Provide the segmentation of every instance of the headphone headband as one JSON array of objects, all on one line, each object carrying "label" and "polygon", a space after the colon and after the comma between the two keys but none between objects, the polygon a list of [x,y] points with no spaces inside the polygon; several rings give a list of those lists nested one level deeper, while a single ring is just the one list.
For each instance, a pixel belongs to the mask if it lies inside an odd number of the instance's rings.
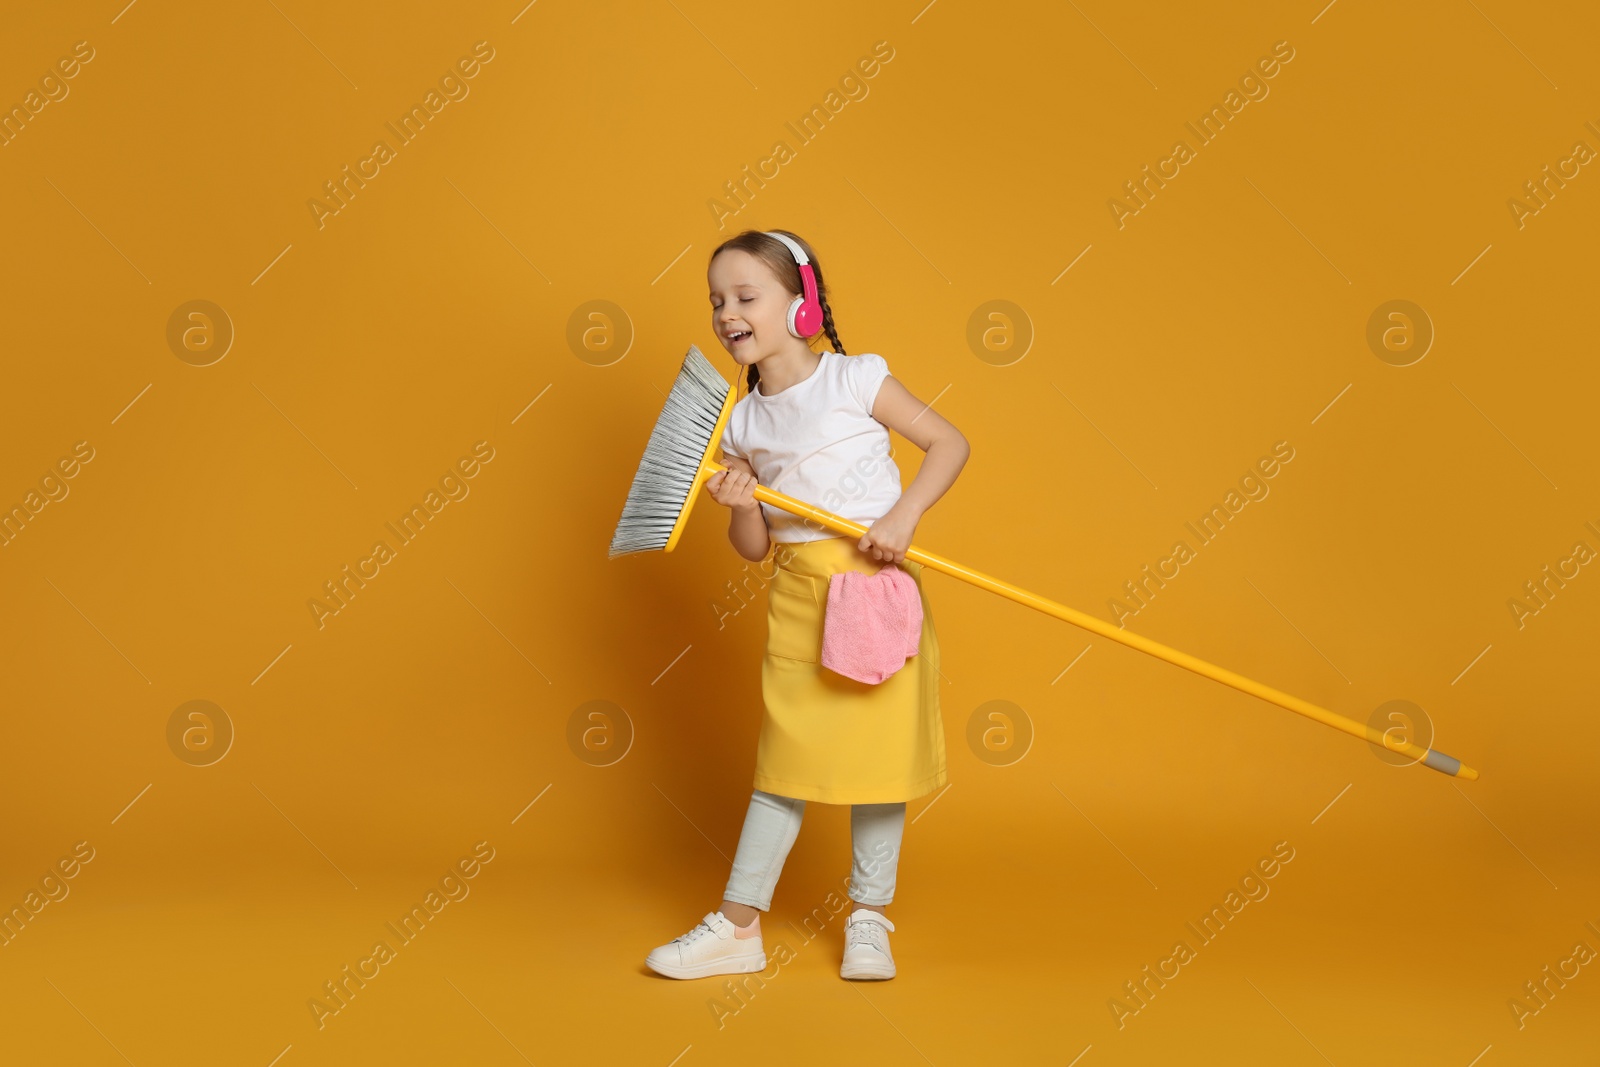
[{"label": "headphone headband", "polygon": [[787,246],[799,265],[805,265],[810,262],[802,247],[795,241],[783,234],[773,231],[763,231],[767,235],[773,237]]}]

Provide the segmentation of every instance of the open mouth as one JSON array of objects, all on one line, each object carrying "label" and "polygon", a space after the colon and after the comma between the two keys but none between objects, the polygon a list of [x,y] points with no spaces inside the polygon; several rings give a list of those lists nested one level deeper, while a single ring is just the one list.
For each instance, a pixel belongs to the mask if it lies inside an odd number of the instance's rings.
[{"label": "open mouth", "polygon": [[752,336],[751,331],[739,331],[728,336],[728,342],[730,347],[747,340]]}]

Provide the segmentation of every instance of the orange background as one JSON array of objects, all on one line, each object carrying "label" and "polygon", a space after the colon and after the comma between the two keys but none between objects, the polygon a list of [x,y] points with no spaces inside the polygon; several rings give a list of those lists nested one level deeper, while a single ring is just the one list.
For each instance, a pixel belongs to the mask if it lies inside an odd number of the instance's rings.
[{"label": "orange background", "polygon": [[[1583,968],[1519,1026],[1507,1002],[1583,945],[1600,950],[1593,703],[1600,580],[1587,565],[1520,628],[1507,602],[1596,533],[1592,255],[1600,195],[1590,163],[1520,226],[1507,204],[1580,141],[1600,150],[1591,6],[1183,5],[723,4],[215,5],[111,2],[9,12],[0,48],[0,103],[20,103],[81,39],[94,55],[0,152],[0,189],[8,202],[0,504],[19,504],[80,440],[94,455],[0,552],[7,648],[3,902],[18,903],[82,840],[94,854],[0,953],[6,1062],[275,1063],[874,1062],[1568,1064],[1600,1044],[1599,978]],[[970,463],[917,530],[916,544],[1098,616],[1281,440],[1295,451],[1268,487],[1127,623],[1132,630],[1363,722],[1387,700],[1412,701],[1480,782],[1387,765],[1359,740],[941,575],[928,578],[944,659],[950,788],[912,802],[896,903],[898,979],[867,987],[838,979],[849,812],[812,804],[767,921],[767,984],[717,1020],[718,983],[659,980],[642,957],[717,906],[748,800],[757,731],[764,599],[736,614],[725,512],[702,500],[677,551],[609,561],[605,552],[649,430],[690,343],[734,374],[710,329],[703,270],[715,243],[745,227],[794,229],[817,247],[846,350],[875,353],[972,441]],[[482,841],[493,855],[425,930],[320,1029],[306,1004]],[[451,101],[322,226],[308,205],[481,40],[494,52]],[[1253,100],[1119,228],[1108,205],[1283,40],[1294,52]],[[320,629],[308,605],[482,441],[494,457]],[[1216,942],[1201,947],[1186,930],[1281,841],[1295,854]],[[1389,300],[1412,301],[1436,334],[1420,361],[1368,346],[1368,320]],[[197,699],[221,708],[233,740],[209,766],[168,736],[175,711]],[[787,130],[883,40],[894,53],[809,144]],[[1198,955],[1119,1029],[1107,1004],[1182,938]],[[793,156],[721,226],[709,203],[782,138]],[[1007,700],[1027,754],[967,743],[972,715]],[[592,700],[615,705],[598,750],[568,740]],[[168,324],[193,299],[221,310],[175,347]],[[922,456],[895,439],[908,481]]]}]

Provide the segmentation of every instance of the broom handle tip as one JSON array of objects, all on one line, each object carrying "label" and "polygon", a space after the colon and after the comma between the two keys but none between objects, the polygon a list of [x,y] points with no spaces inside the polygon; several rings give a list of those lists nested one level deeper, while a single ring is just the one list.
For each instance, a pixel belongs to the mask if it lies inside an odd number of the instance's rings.
[{"label": "broom handle tip", "polygon": [[1468,780],[1477,780],[1480,776],[1477,770],[1469,766],[1463,765],[1460,761],[1437,750],[1429,749],[1423,761],[1426,766],[1446,774]]}]

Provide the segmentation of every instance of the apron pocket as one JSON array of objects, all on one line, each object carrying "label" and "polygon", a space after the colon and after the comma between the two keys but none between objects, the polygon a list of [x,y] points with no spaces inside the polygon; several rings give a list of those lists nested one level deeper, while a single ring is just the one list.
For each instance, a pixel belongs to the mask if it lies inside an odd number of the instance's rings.
[{"label": "apron pocket", "polygon": [[768,636],[766,651],[768,655],[810,663],[820,662],[825,607],[818,602],[813,578],[781,570],[769,587]]}]

